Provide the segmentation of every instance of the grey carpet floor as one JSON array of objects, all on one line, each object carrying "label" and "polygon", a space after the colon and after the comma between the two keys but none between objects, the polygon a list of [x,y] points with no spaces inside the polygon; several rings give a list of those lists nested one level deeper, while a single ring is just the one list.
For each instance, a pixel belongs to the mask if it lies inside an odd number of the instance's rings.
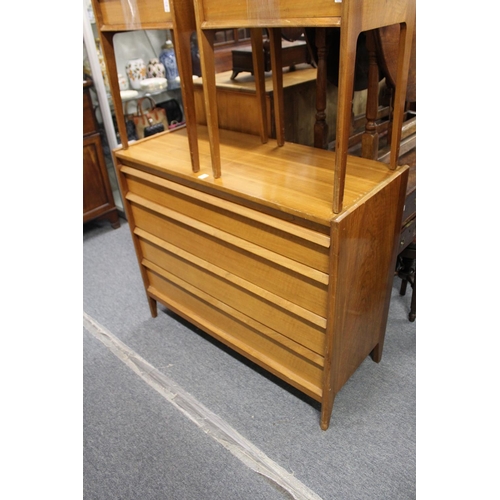
[{"label": "grey carpet floor", "polygon": [[[161,306],[157,318],[151,319],[127,223],[122,220],[122,226],[114,231],[107,222],[84,225],[83,244],[83,311],[220,418],[322,499],[412,499],[416,497],[416,392],[415,373],[416,351],[416,324],[407,320],[411,294],[399,296],[400,280],[395,277],[383,356],[380,365],[366,359],[336,397],[329,430],[321,431],[319,425],[319,405],[241,357]],[[171,405],[123,363],[84,328],[84,498],[89,499],[286,499],[292,496],[267,478],[255,472]]]}]

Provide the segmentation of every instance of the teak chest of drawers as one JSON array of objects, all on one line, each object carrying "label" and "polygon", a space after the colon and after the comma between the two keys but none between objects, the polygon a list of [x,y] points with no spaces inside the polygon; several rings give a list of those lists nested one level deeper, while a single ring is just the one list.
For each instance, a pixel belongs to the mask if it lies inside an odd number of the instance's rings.
[{"label": "teak chest of drawers", "polygon": [[137,255],[152,313],[156,317],[157,301],[322,404],[322,427],[327,428],[335,395],[368,354],[378,361],[382,352],[408,169],[404,167],[394,171],[377,162],[354,157],[348,157],[344,211],[337,216],[331,213],[333,171],[325,156],[328,152],[304,146],[290,145],[286,148],[261,143],[258,137],[222,130],[221,155],[229,163],[224,176],[218,180],[210,176],[209,146],[206,131],[200,126],[201,171],[192,173],[186,129],[154,136],[115,153],[122,188]]},{"label": "teak chest of drawers", "polygon": [[[279,0],[267,3],[257,0],[139,0],[133,4],[124,0],[92,0],[108,72],[123,147],[114,152],[120,187],[151,312],[155,317],[160,303],[321,403],[321,429],[328,428],[335,396],[368,354],[377,362],[381,359],[409,168],[397,166],[412,31],[414,23],[415,0]],[[341,34],[335,153],[284,142],[284,113],[280,27],[308,27],[340,27]],[[162,133],[128,145],[113,48],[114,33],[139,29],[173,29],[187,127]],[[390,165],[347,155],[356,41],[360,32],[392,24],[400,24],[398,67],[394,102]],[[213,30],[250,27],[254,58],[257,105],[261,118],[260,136],[218,129]],[[259,57],[263,28],[269,28],[277,141],[268,141],[262,61]],[[197,126],[191,70],[190,39],[194,31],[198,35],[207,126]],[[318,65],[318,75],[325,72],[323,62]]]}]

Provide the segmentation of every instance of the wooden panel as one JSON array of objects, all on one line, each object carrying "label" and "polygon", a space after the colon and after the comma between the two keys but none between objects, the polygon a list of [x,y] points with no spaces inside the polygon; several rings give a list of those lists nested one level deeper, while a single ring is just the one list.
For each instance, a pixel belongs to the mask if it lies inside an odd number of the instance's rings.
[{"label": "wooden panel", "polygon": [[324,25],[333,25],[339,21],[333,18],[341,16],[342,4],[329,0],[317,0],[313,2],[305,0],[275,0],[264,2],[260,0],[242,0],[238,1],[232,0],[194,0],[203,7],[202,28],[208,28],[227,25],[236,27],[245,26],[282,26],[289,27],[293,26]]},{"label": "wooden panel", "polygon": [[149,294],[175,312],[186,318],[193,324],[201,328],[248,358],[262,366],[300,390],[317,400],[321,398],[321,387],[322,369],[307,359],[290,350],[280,342],[275,341],[255,330],[255,319],[238,314],[228,306],[167,272],[152,267],[148,272],[148,277],[151,284],[148,290]]},{"label": "wooden panel", "polygon": [[260,255],[253,253],[238,245],[235,239],[232,244],[223,240],[224,233],[219,233],[215,236],[171,218],[166,217],[154,212],[135,203],[131,203],[132,213],[137,227],[161,239],[166,242],[225,270],[307,310],[322,318],[326,318],[327,285],[316,281],[286,267],[287,260],[283,260],[279,263],[271,261]]},{"label": "wooden panel", "polygon": [[338,390],[349,378],[361,363],[379,343],[383,343],[395,266],[408,171],[408,167],[400,170],[400,175],[339,221],[332,228],[332,238],[337,241],[338,262],[335,292],[336,299],[333,323],[342,336],[342,342],[338,344],[334,355],[338,360],[338,371],[334,386]]},{"label": "wooden panel", "polygon": [[111,189],[103,155],[101,142],[99,134],[83,137],[83,222],[86,222],[109,209],[115,208]]},{"label": "wooden panel", "polygon": [[416,215],[416,189],[413,189],[406,197],[405,204],[403,210],[403,216],[402,221],[404,223]]},{"label": "wooden panel", "polygon": [[194,190],[130,168],[126,170],[129,191],[166,208],[172,208],[177,212],[190,217],[226,232],[252,242],[256,242],[263,247],[325,273],[328,271],[328,259],[329,237],[313,231],[276,218]]},{"label": "wooden panel", "polygon": [[[103,31],[116,30],[159,29],[170,29],[172,26],[172,20],[170,12],[165,12],[165,5],[163,0],[143,0],[131,2],[124,0],[93,0],[95,8],[96,15]],[[101,13],[101,19],[99,19],[99,9]]]},{"label": "wooden panel", "polygon": [[98,131],[98,127],[94,112],[91,96],[88,87],[92,84],[88,81],[84,83],[83,98],[83,135],[88,135],[94,133]]},{"label": "wooden panel", "polygon": [[[143,232],[144,239],[141,239],[141,246],[144,257],[163,269],[180,278],[223,303],[240,312],[259,321],[259,322],[317,353],[322,355],[324,350],[324,328],[326,324],[326,320],[298,306],[221,269],[214,265],[207,265],[203,259],[195,258],[187,252],[178,252],[177,248],[172,245],[164,245],[160,239],[154,240],[157,245],[145,240],[150,236]],[[313,322],[322,324],[323,328],[311,323]]]},{"label": "wooden panel", "polygon": [[416,216],[412,219],[408,220],[401,230],[399,245],[399,252],[401,252],[411,243],[415,240],[416,234]]},{"label": "wooden panel", "polygon": [[[257,105],[256,95],[248,93],[236,93],[217,88],[217,102],[218,122],[221,129],[231,130],[258,136],[260,132],[261,125]],[[197,123],[204,125],[207,123],[203,95],[202,86],[196,84],[194,93]],[[266,95],[267,125],[270,130],[272,126],[271,119],[271,100],[269,95]]]}]

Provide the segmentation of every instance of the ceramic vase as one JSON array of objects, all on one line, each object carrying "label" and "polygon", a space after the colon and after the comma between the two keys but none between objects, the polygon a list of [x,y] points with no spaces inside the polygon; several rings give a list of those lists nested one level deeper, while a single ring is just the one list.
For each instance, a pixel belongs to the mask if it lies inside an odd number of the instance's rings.
[{"label": "ceramic vase", "polygon": [[164,65],[160,61],[158,58],[153,58],[148,62],[146,75],[147,73],[147,78],[165,78],[165,74],[166,74]]},{"label": "ceramic vase", "polygon": [[166,77],[169,82],[174,80],[179,77],[177,66],[175,53],[173,43],[168,39],[163,46],[159,58],[163,64],[166,70]]},{"label": "ceramic vase", "polygon": [[129,60],[125,68],[132,89],[139,90],[141,89],[141,81],[146,78],[146,67],[144,61],[140,58],[136,58],[138,59]]},{"label": "ceramic vase", "polygon": [[122,75],[123,74],[118,74],[118,78],[119,86],[120,90],[128,90],[129,88],[129,82],[126,76]]}]

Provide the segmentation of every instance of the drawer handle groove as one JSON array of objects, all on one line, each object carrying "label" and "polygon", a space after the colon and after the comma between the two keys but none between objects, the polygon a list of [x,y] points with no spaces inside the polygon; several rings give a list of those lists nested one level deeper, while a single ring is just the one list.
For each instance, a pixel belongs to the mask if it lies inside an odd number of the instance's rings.
[{"label": "drawer handle groove", "polygon": [[131,202],[148,209],[161,215],[216,238],[227,243],[279,265],[327,286],[329,282],[329,275],[286,257],[218,229],[150,201],[132,193],[128,193],[125,198]]},{"label": "drawer handle groove", "polygon": [[258,286],[215,265],[210,263],[171,244],[166,242],[155,236],[137,227],[134,232],[137,236],[185,260],[198,267],[208,271],[217,276],[235,285],[248,291],[254,295],[274,304],[283,309],[323,329],[326,329],[326,318],[320,316],[292,302]]},{"label": "drawer handle groove", "polygon": [[121,172],[128,175],[157,186],[161,188],[173,191],[191,198],[228,211],[279,230],[326,248],[330,248],[330,237],[320,233],[262,213],[240,205],[213,196],[167,180],[126,166],[121,168]]}]

